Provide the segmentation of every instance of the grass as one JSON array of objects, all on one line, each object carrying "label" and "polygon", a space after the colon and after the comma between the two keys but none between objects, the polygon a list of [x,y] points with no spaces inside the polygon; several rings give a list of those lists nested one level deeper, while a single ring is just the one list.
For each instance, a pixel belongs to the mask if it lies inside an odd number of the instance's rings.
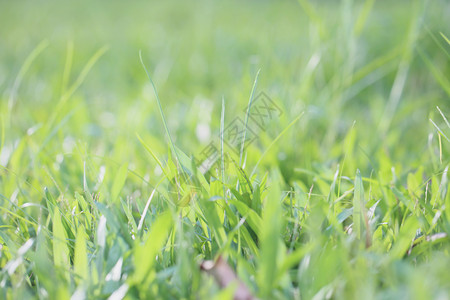
[{"label": "grass", "polygon": [[[230,299],[241,287],[236,283],[223,288],[218,279],[230,270],[253,295],[261,299],[450,299],[450,197],[447,171],[450,165],[449,4],[445,1],[289,1],[209,2],[200,0],[188,3],[136,1],[129,5],[118,1],[65,3],[52,1],[2,3],[0,11],[0,299],[125,299],[148,298],[181,299]],[[200,269],[221,257],[221,267]]]}]

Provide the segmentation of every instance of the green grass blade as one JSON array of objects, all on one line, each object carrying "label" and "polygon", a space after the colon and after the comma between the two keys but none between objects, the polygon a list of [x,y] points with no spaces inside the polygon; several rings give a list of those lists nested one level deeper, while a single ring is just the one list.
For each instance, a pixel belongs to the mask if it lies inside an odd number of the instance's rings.
[{"label": "green grass blade", "polygon": [[437,124],[434,124],[436,123],[432,121],[434,120],[429,119],[429,120],[437,130],[441,136],[443,136],[449,143],[450,141],[450,140],[440,128],[439,128]]},{"label": "green grass blade", "polygon": [[364,211],[364,189],[361,174],[359,170],[357,170],[355,180],[354,188],[353,207],[353,231],[358,239],[362,239],[362,220],[363,216],[362,215]]},{"label": "green grass blade", "polygon": [[439,107],[437,105],[436,107],[437,109],[445,122],[448,128],[450,129],[450,124],[446,117]]},{"label": "green grass blade", "polygon": [[441,32],[440,33],[441,35],[444,40],[450,45],[450,39],[448,38],[446,38],[448,37]]},{"label": "green grass blade", "polygon": [[375,2],[375,0],[366,0],[355,24],[354,29],[354,35],[359,36],[363,30],[368,19],[368,17],[372,9]]},{"label": "green grass blade", "polygon": [[259,74],[260,74],[260,70],[258,70],[256,75],[255,78],[251,92],[249,99],[248,105],[245,118],[244,133],[241,144],[240,154],[239,161],[239,166],[242,167],[242,159],[245,146],[245,143],[248,125],[248,121],[251,108],[258,80]]},{"label": "green grass blade", "polygon": [[149,233],[144,238],[144,244],[135,246],[133,260],[134,258],[135,269],[131,281],[136,284],[143,282],[155,263],[156,256],[161,250],[166,242],[173,223],[172,215],[166,211],[165,213],[161,214],[151,226]]},{"label": "green grass blade", "polygon": [[[69,260],[69,249],[67,243],[67,235],[62,223],[61,218],[61,213],[57,207],[54,211],[52,219],[53,223],[53,260],[56,268],[60,268],[63,270],[67,270],[69,267],[70,258]],[[63,271],[62,274],[68,275],[68,273]]]},{"label": "green grass blade", "polygon": [[146,215],[148,211],[151,201],[153,198],[157,188],[162,181],[164,179],[161,179],[153,190],[147,201],[143,211],[137,228],[137,229],[139,233],[142,229]]},{"label": "green grass blade", "polygon": [[433,63],[427,54],[419,47],[417,50],[421,58],[425,63],[428,68],[433,75],[436,80],[449,97],[450,97],[450,80],[449,82],[448,77],[441,73],[441,72]]},{"label": "green grass blade", "polygon": [[96,51],[94,54],[88,61],[74,82],[63,95],[61,101],[62,102],[63,102],[70,98],[73,94],[81,85],[85,80],[87,76],[93,67],[96,63],[106,52],[109,48],[108,46],[103,46],[103,47]]},{"label": "green grass blade", "polygon": [[418,227],[418,222],[415,216],[411,216],[411,217],[407,219],[401,227],[396,241],[390,252],[389,258],[392,260],[402,258],[407,253],[408,249],[412,246],[414,237],[415,237]]},{"label": "green grass blade", "polygon": [[167,173],[165,168],[163,166],[161,162],[155,154],[151,149],[143,140],[138,134],[136,134],[138,139],[140,142],[144,147],[151,155],[157,163],[161,169],[164,173],[166,177],[169,177]]},{"label": "green grass blade", "polygon": [[44,40],[38,44],[28,56],[22,66],[13,84],[11,91],[9,100],[8,105],[9,110],[11,110],[15,103],[16,102],[17,92],[26,73],[29,69],[33,62],[49,45],[49,44],[48,40]]},{"label": "green grass blade", "polygon": [[80,283],[88,280],[89,271],[88,264],[88,260],[86,244],[85,231],[83,226],[79,226],[77,232],[75,244],[74,259],[74,272],[76,276],[76,282]]},{"label": "green grass blade", "polygon": [[[159,111],[167,137],[168,137],[170,145],[170,147],[175,156],[177,160],[177,163],[181,163],[180,159],[179,159],[177,151],[173,142],[173,140],[168,127],[166,120],[158,94],[156,87],[149,73],[145,64],[144,64],[141,51],[139,51],[139,56],[141,64],[144,69],[153,89],[155,97],[156,98]],[[184,171],[184,167],[185,166],[181,165],[181,170],[185,179],[188,180],[188,179]]]},{"label": "green grass blade", "polygon": [[66,54],[66,58],[62,77],[61,90],[61,98],[66,93],[68,82],[69,80],[73,62],[73,50],[74,46],[72,41],[68,41],[67,44]]},{"label": "green grass blade", "polygon": [[224,132],[225,128],[224,124],[225,114],[225,100],[223,96],[222,99],[222,108],[221,112],[220,129],[220,141],[221,161],[221,177],[223,189],[223,196],[225,201],[227,201],[226,191],[225,182],[225,165],[224,160],[225,162],[224,155]]},{"label": "green grass blade", "polygon": [[121,165],[114,178],[114,181],[111,190],[111,202],[114,203],[118,201],[120,193],[125,184],[125,182],[127,178],[128,169],[128,165],[129,164],[125,163]]},{"label": "green grass blade", "polygon": [[262,219],[262,228],[260,233],[261,245],[259,264],[259,270],[257,274],[257,280],[260,290],[260,296],[266,299],[271,298],[272,293],[275,286],[275,280],[278,273],[278,266],[277,262],[280,249],[280,238],[282,221],[280,196],[281,194],[280,182],[278,177],[276,174],[272,174],[272,183],[271,188],[265,202]]}]

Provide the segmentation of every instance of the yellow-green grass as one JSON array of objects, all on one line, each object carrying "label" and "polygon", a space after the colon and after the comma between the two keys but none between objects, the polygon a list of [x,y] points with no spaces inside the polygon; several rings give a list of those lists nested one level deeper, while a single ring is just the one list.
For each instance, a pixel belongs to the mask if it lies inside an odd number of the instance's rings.
[{"label": "yellow-green grass", "polygon": [[[426,1],[246,1],[217,2],[200,0],[191,2],[157,1],[17,1],[0,3],[0,299],[90,299],[97,298],[230,299],[237,284],[224,289],[210,275],[200,270],[201,262],[222,257],[256,298],[269,299],[450,299],[450,238],[450,196],[448,190],[450,139],[450,4],[446,0]],[[247,128],[234,145],[226,133],[237,122]],[[263,98],[274,106],[271,117],[260,104]],[[265,112],[264,126],[258,128],[256,112]],[[214,164],[208,170],[203,163],[214,155]],[[204,156],[211,142],[217,151]]]}]

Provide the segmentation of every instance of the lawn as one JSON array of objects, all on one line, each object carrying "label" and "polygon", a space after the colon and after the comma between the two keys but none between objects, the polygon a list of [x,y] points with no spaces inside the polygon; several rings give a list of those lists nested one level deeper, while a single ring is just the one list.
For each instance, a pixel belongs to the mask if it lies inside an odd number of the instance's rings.
[{"label": "lawn", "polygon": [[448,170],[450,165],[450,3],[446,0],[284,1],[62,1],[0,1],[0,299],[350,299],[450,299],[450,199]]}]

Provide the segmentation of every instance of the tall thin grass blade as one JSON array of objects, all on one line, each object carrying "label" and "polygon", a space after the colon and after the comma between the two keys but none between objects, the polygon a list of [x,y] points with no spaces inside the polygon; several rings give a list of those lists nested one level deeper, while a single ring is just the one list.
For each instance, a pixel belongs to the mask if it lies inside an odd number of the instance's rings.
[{"label": "tall thin grass blade", "polygon": [[170,144],[170,147],[175,156],[177,160],[177,163],[181,164],[181,170],[186,180],[188,180],[188,179],[184,171],[184,166],[182,165],[180,160],[176,149],[174,145],[173,140],[168,127],[166,120],[158,94],[156,87],[150,75],[144,62],[143,63],[142,53],[143,52],[139,51],[139,56],[141,64],[144,69],[149,80],[152,86],[156,100],[157,100],[158,107],[163,123],[164,128]]},{"label": "tall thin grass blade", "polygon": [[259,75],[261,70],[259,69],[256,74],[252,89],[249,100],[245,118],[244,133],[241,144],[240,154],[239,161],[239,166],[242,167],[242,158],[245,146],[246,135],[247,133],[249,115],[250,113],[253,100],[258,80]]},{"label": "tall thin grass blade", "polygon": [[355,180],[354,186],[353,209],[353,231],[358,239],[362,239],[362,221],[363,217],[362,215],[364,211],[364,189],[361,174],[359,170],[357,170]]}]

